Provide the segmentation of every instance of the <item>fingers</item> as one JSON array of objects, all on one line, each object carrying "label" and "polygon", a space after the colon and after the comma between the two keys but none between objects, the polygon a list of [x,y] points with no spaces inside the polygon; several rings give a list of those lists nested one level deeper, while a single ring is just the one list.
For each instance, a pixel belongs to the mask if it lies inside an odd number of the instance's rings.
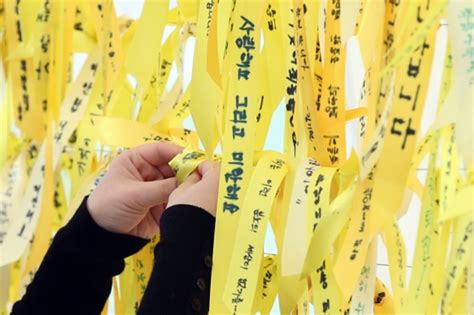
[{"label": "fingers", "polygon": [[212,161],[211,166],[204,174],[204,175],[202,179],[204,181],[217,181],[219,180],[220,168],[220,163],[214,162],[213,163]]},{"label": "fingers", "polygon": [[164,176],[157,167],[152,165],[145,160],[136,150],[132,149],[127,152],[123,157],[128,157],[131,162],[133,167],[136,170],[129,170],[135,175],[137,170],[139,175],[143,181],[148,181],[158,180],[164,178]]},{"label": "fingers", "polygon": [[220,171],[220,164],[216,163],[211,170],[209,170],[201,180],[199,184],[203,186],[208,190],[211,195],[216,195],[217,197],[219,183]]},{"label": "fingers", "polygon": [[199,172],[199,173],[203,178],[207,176],[208,176],[208,174],[215,172],[219,173],[220,167],[220,163],[207,160],[198,165],[197,171]]},{"label": "fingers", "polygon": [[213,166],[213,162],[209,161],[210,160],[206,160],[204,161],[198,165],[197,172],[202,176],[204,176]]},{"label": "fingers", "polygon": [[174,177],[175,175],[171,167],[167,164],[163,164],[159,166],[158,167],[158,168],[160,172],[163,176],[165,178]]},{"label": "fingers", "polygon": [[150,143],[128,150],[126,156],[130,158],[135,168],[139,173],[142,179],[146,181],[158,180],[159,179],[173,177],[174,175],[172,170],[168,163],[174,156],[182,151],[182,148],[173,144],[162,142],[158,143]]},{"label": "fingers", "polygon": [[177,182],[175,177],[171,177],[166,179],[146,182],[142,182],[137,185],[138,192],[138,196],[139,200],[137,200],[138,203],[146,208],[153,207],[160,204],[166,203],[170,194],[177,186]]},{"label": "fingers", "polygon": [[195,172],[192,172],[179,187],[179,189],[184,189],[190,186],[195,184],[201,180],[201,176],[199,173]]},{"label": "fingers", "polygon": [[157,167],[163,165],[165,165],[178,154],[182,152],[183,148],[174,144],[163,142],[154,143],[146,144],[140,146],[133,149],[145,160],[150,164]]}]

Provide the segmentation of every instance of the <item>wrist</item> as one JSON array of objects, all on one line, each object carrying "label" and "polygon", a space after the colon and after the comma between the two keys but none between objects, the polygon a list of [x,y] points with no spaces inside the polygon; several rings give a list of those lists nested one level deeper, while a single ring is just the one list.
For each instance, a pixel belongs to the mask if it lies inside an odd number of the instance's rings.
[{"label": "wrist", "polygon": [[95,201],[94,195],[89,195],[91,196],[86,197],[86,207],[89,214],[95,224],[109,232],[113,233],[117,231],[112,231],[102,220],[100,215],[97,210],[98,208]]}]

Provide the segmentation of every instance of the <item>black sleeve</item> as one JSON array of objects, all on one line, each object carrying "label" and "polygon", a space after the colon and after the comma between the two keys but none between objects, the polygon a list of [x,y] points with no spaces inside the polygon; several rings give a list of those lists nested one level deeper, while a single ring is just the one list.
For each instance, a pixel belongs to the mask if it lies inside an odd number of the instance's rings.
[{"label": "black sleeve", "polygon": [[27,287],[26,292],[22,299],[14,304],[12,311],[12,315],[29,314],[78,314],[82,315],[93,314],[100,314],[110,293],[112,277],[121,273],[124,268],[124,258],[140,250],[149,241],[138,237],[109,232],[97,225],[90,215],[86,203],[86,197],[69,223],[59,230],[45,256],[31,284]]},{"label": "black sleeve", "polygon": [[175,314],[207,314],[209,307],[209,299],[211,272],[213,242],[215,223],[215,218],[201,208],[188,205],[178,205],[168,208],[163,214],[160,221],[161,238],[155,249],[155,264],[138,312],[139,315],[160,314],[170,315]]}]

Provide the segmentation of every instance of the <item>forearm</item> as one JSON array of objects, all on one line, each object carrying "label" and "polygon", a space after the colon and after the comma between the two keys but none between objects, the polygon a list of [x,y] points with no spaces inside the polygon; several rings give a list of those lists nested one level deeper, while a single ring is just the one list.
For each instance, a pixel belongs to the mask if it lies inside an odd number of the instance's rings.
[{"label": "forearm", "polygon": [[207,313],[208,307],[211,267],[212,247],[215,221],[212,216],[200,208],[184,205],[177,205],[166,210],[161,219],[160,227],[161,233],[161,239],[155,249],[155,263],[147,289],[140,305],[139,314],[174,314]]},{"label": "forearm", "polygon": [[136,252],[146,244],[147,240],[125,235],[108,232],[95,224],[87,209],[85,199],[70,222],[57,233],[51,245],[32,282],[27,288],[26,292],[22,299],[13,305],[12,314],[100,314],[110,292],[112,277],[121,273],[124,268],[124,258]]}]

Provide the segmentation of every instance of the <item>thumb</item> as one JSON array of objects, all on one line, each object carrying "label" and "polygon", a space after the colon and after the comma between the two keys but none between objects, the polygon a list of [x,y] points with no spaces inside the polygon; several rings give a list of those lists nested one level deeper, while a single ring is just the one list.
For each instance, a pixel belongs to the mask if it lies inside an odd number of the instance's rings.
[{"label": "thumb", "polygon": [[208,182],[212,184],[212,183],[219,182],[220,171],[220,167],[221,167],[219,163],[212,163],[210,167],[205,174],[202,179],[203,182]]},{"label": "thumb", "polygon": [[204,177],[204,175],[213,168],[213,165],[214,163],[208,160],[206,160],[204,161],[198,165],[197,170],[196,168],[197,172],[202,176],[200,177]]},{"label": "thumb", "polygon": [[180,189],[184,189],[195,184],[201,180],[201,175],[196,172],[192,172],[184,181],[179,187]]},{"label": "thumb", "polygon": [[137,200],[138,203],[146,207],[152,207],[161,204],[166,203],[170,194],[177,186],[177,181],[175,177],[169,177],[171,178],[157,180],[153,181],[143,182],[138,186],[140,190],[138,194],[139,200]]}]

